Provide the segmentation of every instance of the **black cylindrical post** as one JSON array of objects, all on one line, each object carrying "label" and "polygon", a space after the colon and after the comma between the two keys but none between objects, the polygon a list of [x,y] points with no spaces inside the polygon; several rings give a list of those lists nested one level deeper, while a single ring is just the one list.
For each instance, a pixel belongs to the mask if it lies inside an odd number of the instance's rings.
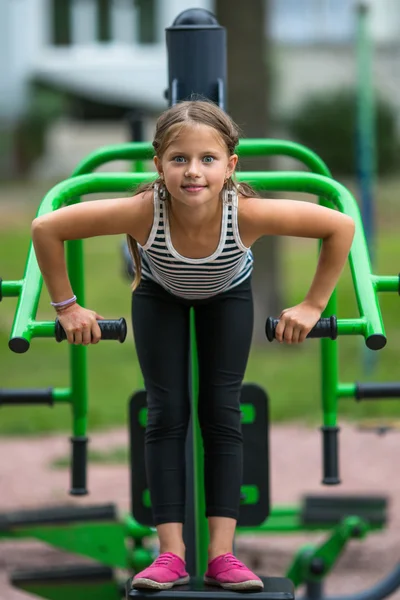
[{"label": "black cylindrical post", "polygon": [[336,485],[340,483],[339,472],[338,449],[338,441],[339,427],[333,427],[323,426],[321,429],[323,437],[323,483],[326,485]]},{"label": "black cylindrical post", "polygon": [[168,101],[171,106],[182,100],[193,98],[199,95],[213,101],[226,111],[226,74],[227,70],[226,45],[226,29],[219,25],[214,15],[205,9],[190,9],[180,13],[171,26],[166,29],[166,39],[168,55]]},{"label": "black cylindrical post", "polygon": [[71,438],[72,450],[71,481],[71,485],[70,494],[76,496],[85,495],[88,493],[87,488],[87,448],[88,438],[84,436],[76,436]]}]

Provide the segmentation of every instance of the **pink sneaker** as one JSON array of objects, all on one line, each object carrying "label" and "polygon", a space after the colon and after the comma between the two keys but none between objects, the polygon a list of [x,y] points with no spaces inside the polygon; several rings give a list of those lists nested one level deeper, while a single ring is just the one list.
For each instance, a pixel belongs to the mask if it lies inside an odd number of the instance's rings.
[{"label": "pink sneaker", "polygon": [[216,585],[225,589],[234,590],[261,590],[264,586],[262,581],[231,553],[219,556],[209,562],[207,571],[204,577],[205,584]]},{"label": "pink sneaker", "polygon": [[135,575],[132,581],[132,588],[140,588],[164,590],[171,588],[176,585],[182,585],[188,583],[190,578],[185,568],[185,562],[179,557],[172,553],[163,553],[148,567]]}]

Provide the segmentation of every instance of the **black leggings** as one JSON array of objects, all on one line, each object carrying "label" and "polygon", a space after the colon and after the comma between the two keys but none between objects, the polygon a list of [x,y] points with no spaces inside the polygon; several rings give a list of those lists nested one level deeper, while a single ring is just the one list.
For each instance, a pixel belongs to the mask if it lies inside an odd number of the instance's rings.
[{"label": "black leggings", "polygon": [[240,401],[240,392],[250,349],[253,326],[253,304],[250,277],[235,288],[206,300],[185,300],[169,293],[159,285],[144,279],[132,296],[132,320],[137,353],[147,392],[148,418],[145,440],[145,459],[155,525],[172,522],[184,523],[185,503],[185,443],[190,413],[188,369],[189,365],[189,312],[192,305],[195,310],[196,334],[198,354],[199,378],[198,416],[203,438],[204,456],[206,516],[222,516],[238,519],[242,470],[242,443]]}]

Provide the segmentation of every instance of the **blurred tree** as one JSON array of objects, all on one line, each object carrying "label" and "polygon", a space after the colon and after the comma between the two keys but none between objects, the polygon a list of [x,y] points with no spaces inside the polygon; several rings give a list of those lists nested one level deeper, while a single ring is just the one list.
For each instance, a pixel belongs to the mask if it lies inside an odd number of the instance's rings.
[{"label": "blurred tree", "polygon": [[[269,20],[269,0],[252,0],[248,4],[237,0],[216,0],[215,5],[216,16],[220,24],[227,28],[228,70],[227,110],[241,129],[244,136],[248,138],[267,137],[269,117],[270,72],[269,66],[269,38],[266,34],[266,25]],[[282,302],[281,283],[282,278],[280,264],[279,242],[277,238],[265,237],[257,242],[254,247],[255,263],[253,281],[255,312],[255,320],[254,343],[265,344],[264,330],[266,316],[278,315],[283,308]],[[267,170],[267,159],[241,159],[240,164],[241,170]]]}]

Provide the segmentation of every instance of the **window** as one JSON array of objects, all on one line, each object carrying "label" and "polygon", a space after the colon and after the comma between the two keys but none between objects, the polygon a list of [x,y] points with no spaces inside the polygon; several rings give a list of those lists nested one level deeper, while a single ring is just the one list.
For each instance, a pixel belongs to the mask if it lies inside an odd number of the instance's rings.
[{"label": "window", "polygon": [[71,22],[72,0],[51,0],[50,8],[51,14],[51,34],[52,43],[57,46],[65,46],[71,44]]},{"label": "window", "polygon": [[107,42],[111,40],[111,0],[97,0],[97,40],[101,42]]},{"label": "window", "polygon": [[135,0],[136,14],[137,38],[138,42],[142,44],[151,44],[156,42],[156,0]]},{"label": "window", "polygon": [[350,41],[353,35],[355,20],[355,3],[351,0],[270,0],[271,4],[270,15],[272,37],[274,41],[288,43],[314,43],[318,42],[335,43]]}]

